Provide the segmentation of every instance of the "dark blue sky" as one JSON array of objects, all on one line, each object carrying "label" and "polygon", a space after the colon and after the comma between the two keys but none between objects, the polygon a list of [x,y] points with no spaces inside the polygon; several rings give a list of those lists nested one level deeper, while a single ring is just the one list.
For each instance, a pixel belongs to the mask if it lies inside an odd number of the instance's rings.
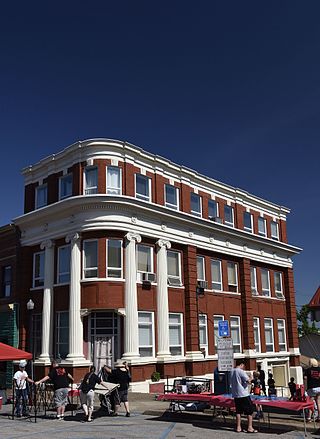
[{"label": "dark blue sky", "polygon": [[21,168],[59,150],[77,140],[95,137],[105,137],[125,140],[222,181],[249,191],[268,200],[290,207],[292,211],[288,218],[289,242],[305,249],[295,260],[295,276],[298,305],[307,302],[319,284],[319,234],[316,230],[320,214],[319,192],[320,82],[320,3],[316,1],[200,1],[75,1],[69,0],[62,2],[2,2],[0,9],[0,92],[2,168],[0,176],[1,198],[0,225],[8,222],[23,211],[23,182],[20,173]]}]

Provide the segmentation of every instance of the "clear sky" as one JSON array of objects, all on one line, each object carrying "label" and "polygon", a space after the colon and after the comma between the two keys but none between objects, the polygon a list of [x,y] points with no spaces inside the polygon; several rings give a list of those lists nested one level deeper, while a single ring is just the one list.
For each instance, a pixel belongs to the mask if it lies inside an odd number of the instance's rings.
[{"label": "clear sky", "polygon": [[23,212],[23,182],[20,169],[81,139],[103,137],[125,140],[217,179],[293,209],[288,218],[289,242],[304,249],[303,253],[295,258],[295,277],[298,305],[308,302],[319,284],[319,233],[315,230],[320,218],[319,188],[320,86],[320,1],[270,0],[266,2],[245,0],[161,1],[127,0],[29,2],[2,2],[0,9],[0,124],[2,157],[0,226]]}]

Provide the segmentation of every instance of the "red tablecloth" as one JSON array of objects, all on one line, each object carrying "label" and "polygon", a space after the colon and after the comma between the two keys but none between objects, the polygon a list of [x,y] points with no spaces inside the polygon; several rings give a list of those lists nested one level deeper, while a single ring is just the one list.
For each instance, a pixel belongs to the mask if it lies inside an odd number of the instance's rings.
[{"label": "red tablecloth", "polygon": [[78,389],[70,389],[68,393],[68,396],[71,397],[75,397],[80,395],[80,390]]}]

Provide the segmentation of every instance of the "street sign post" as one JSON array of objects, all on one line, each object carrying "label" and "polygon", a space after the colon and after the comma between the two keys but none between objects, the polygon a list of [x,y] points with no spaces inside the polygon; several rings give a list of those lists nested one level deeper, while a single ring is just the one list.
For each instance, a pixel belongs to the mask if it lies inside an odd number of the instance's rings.
[{"label": "street sign post", "polygon": [[222,338],[218,338],[217,341],[218,366],[218,370],[222,372],[225,371],[230,371],[234,366],[234,361],[233,342],[231,337],[226,337]]}]

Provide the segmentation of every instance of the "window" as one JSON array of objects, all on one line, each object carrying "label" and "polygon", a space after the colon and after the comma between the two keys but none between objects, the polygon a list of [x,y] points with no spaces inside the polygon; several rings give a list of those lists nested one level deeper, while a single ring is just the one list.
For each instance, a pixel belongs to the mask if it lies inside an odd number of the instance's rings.
[{"label": "window", "polygon": [[231,337],[233,341],[233,345],[234,353],[240,353],[241,351],[241,341],[240,322],[240,317],[238,316],[230,316],[230,327]]},{"label": "window", "polygon": [[233,207],[229,206],[230,205],[225,205],[224,208],[224,214],[225,218],[224,223],[229,226],[234,227],[234,216]]},{"label": "window", "polygon": [[153,312],[138,312],[138,316],[139,338],[139,352],[141,357],[154,357],[154,347]]},{"label": "window", "polygon": [[208,215],[209,219],[213,219],[218,217],[218,206],[216,201],[214,200],[209,200],[208,203]]},{"label": "window", "polygon": [[283,319],[277,319],[278,337],[279,351],[285,351],[287,350],[286,343],[286,337],[285,324],[285,320]]},{"label": "window", "polygon": [[276,297],[281,298],[283,298],[284,297],[282,283],[282,273],[280,272],[274,272],[274,277],[275,293]]},{"label": "window", "polygon": [[278,223],[274,221],[271,221],[271,238],[275,240],[279,240],[279,232]]},{"label": "window", "polygon": [[66,245],[68,246],[63,246],[58,248],[58,263],[57,278],[57,282],[60,283],[68,283],[70,280],[70,245]]},{"label": "window", "polygon": [[237,264],[233,262],[228,262],[227,264],[228,284],[228,291],[235,292],[239,291],[238,290],[237,271]]},{"label": "window", "polygon": [[73,176],[72,174],[68,174],[61,177],[60,176],[59,183],[59,199],[61,200],[68,197],[72,196],[73,190]]},{"label": "window", "polygon": [[84,254],[84,278],[93,278],[98,277],[98,241],[96,240],[87,240],[83,242]]},{"label": "window", "polygon": [[259,353],[260,352],[261,352],[260,333],[260,322],[258,317],[253,317],[253,325],[254,335],[255,351]]},{"label": "window", "polygon": [[57,312],[56,315],[56,359],[62,358],[60,359],[65,359],[69,352],[69,313],[65,311],[61,312]]},{"label": "window", "polygon": [[244,212],[243,216],[244,226],[244,230],[249,232],[252,233],[252,214],[251,214],[248,212]]},{"label": "window", "polygon": [[33,352],[34,358],[38,358],[40,356],[42,345],[41,347],[42,339],[42,314],[33,314],[32,317],[33,340]]},{"label": "window", "polygon": [[45,253],[43,252],[39,252],[34,254],[33,261],[33,287],[42,287],[44,284],[44,267]]},{"label": "window", "polygon": [[264,218],[262,217],[258,217],[258,234],[262,236],[266,236],[266,222]]},{"label": "window", "polygon": [[201,256],[197,256],[197,280],[205,280],[205,258]]},{"label": "window", "polygon": [[2,268],[2,296],[5,297],[10,297],[11,293],[12,285],[12,267],[10,266],[6,266]]},{"label": "window", "polygon": [[265,318],[264,321],[265,332],[265,336],[266,352],[274,352],[274,343],[273,326],[273,322],[272,318]]},{"label": "window", "polygon": [[200,350],[205,352],[206,356],[208,353],[208,343],[207,324],[207,315],[205,314],[199,314],[199,340]]},{"label": "window", "polygon": [[38,186],[36,189],[36,209],[43,207],[47,205],[47,184],[45,184]]},{"label": "window", "polygon": [[122,191],[121,186],[122,188],[121,179],[121,170],[119,167],[109,166],[107,168],[107,188],[106,193],[110,195],[121,195]]},{"label": "window", "polygon": [[148,177],[141,174],[137,174],[135,175],[136,179],[136,198],[141,199],[147,201],[151,201],[151,181]]},{"label": "window", "polygon": [[256,267],[250,267],[250,271],[251,285],[251,291],[254,296],[258,295],[257,284],[257,272]]},{"label": "window", "polygon": [[179,286],[182,284],[181,277],[181,275],[180,252],[169,250],[167,250],[167,268],[168,280],[168,284],[174,286],[174,285]]},{"label": "window", "polygon": [[197,194],[193,192],[191,192],[191,214],[197,216],[201,217],[202,215],[202,208],[201,197]]},{"label": "window", "polygon": [[179,197],[178,198],[179,193],[179,189],[175,187],[172,185],[166,184],[165,187],[165,206],[172,209],[178,210],[179,208],[179,201],[178,203]]},{"label": "window", "polygon": [[215,352],[217,352],[217,348],[218,332],[218,322],[224,320],[224,316],[222,315],[215,315],[213,316],[214,324],[214,336]]},{"label": "window", "polygon": [[137,271],[143,273],[153,273],[153,251],[152,247],[144,245],[138,244],[136,248],[137,248]]},{"label": "window", "polygon": [[107,277],[112,278],[122,278],[122,240],[114,239],[108,239],[107,242]]},{"label": "window", "polygon": [[270,297],[270,283],[269,274],[269,270],[261,268],[260,270],[261,272],[262,291],[262,294],[265,296]]},{"label": "window", "polygon": [[183,331],[182,318],[182,314],[174,313],[169,313],[169,342],[171,355],[176,356],[183,355]]},{"label": "window", "polygon": [[85,195],[89,195],[98,193],[98,171],[97,167],[96,167],[89,166],[85,168],[84,180],[85,188]]},{"label": "window", "polygon": [[222,291],[222,285],[221,266],[221,261],[219,260],[212,259],[211,262],[211,271],[212,285],[212,289],[218,291]]}]

